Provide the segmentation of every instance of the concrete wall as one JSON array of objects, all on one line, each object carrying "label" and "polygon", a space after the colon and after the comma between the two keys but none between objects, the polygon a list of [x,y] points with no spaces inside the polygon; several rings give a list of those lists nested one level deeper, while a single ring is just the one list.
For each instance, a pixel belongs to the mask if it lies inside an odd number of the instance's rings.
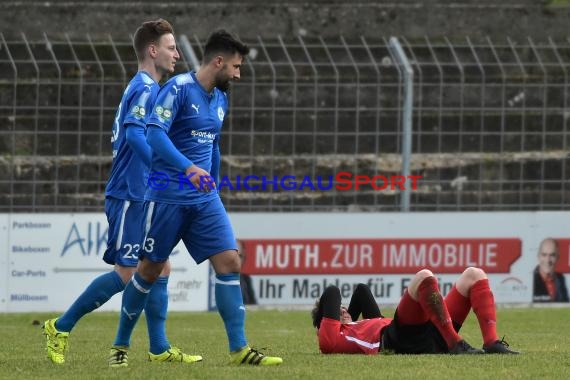
[{"label": "concrete wall", "polygon": [[203,38],[215,27],[224,27],[236,32],[243,38],[265,36],[302,34],[327,36],[340,34],[374,36],[404,35],[410,38],[428,36],[510,36],[516,38],[530,35],[537,39],[568,35],[569,6],[550,6],[546,0],[510,0],[502,1],[480,0],[456,0],[452,1],[428,0],[373,1],[369,0],[347,1],[330,0],[326,1],[264,1],[260,0],[207,2],[191,1],[174,1],[158,2],[148,0],[142,1],[4,1],[0,3],[0,31],[6,35],[23,32],[30,36],[41,36],[42,31],[51,34],[65,33],[82,36],[86,33],[107,34],[122,36],[132,33],[142,21],[162,17],[172,22],[178,33],[195,34]]}]

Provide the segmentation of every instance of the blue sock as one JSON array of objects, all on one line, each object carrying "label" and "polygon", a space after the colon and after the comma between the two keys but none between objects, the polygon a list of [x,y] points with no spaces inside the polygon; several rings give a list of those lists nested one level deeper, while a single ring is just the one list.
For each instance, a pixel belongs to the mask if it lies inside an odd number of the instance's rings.
[{"label": "blue sock", "polygon": [[130,346],[130,339],[135,326],[144,308],[149,294],[153,284],[146,281],[136,272],[126,286],[123,293],[119,325],[114,344],[116,346]]},{"label": "blue sock", "polygon": [[229,343],[230,352],[236,351],[247,345],[247,341],[245,337],[244,327],[245,321],[245,309],[242,296],[239,277],[239,273],[232,273],[228,274],[216,274],[215,289],[215,297],[218,310],[224,322]]},{"label": "blue sock", "polygon": [[70,332],[78,321],[85,315],[96,309],[107,302],[112,296],[122,291],[125,286],[117,272],[112,271],[96,277],[91,283],[75,301],[65,313],[57,319],[55,328],[59,331]]},{"label": "blue sock", "polygon": [[146,318],[150,345],[150,352],[156,355],[164,352],[170,348],[170,344],[166,336],[165,322],[166,322],[168,303],[168,293],[167,288],[168,280],[168,276],[160,277],[154,284],[149,294],[147,302],[144,309]]}]

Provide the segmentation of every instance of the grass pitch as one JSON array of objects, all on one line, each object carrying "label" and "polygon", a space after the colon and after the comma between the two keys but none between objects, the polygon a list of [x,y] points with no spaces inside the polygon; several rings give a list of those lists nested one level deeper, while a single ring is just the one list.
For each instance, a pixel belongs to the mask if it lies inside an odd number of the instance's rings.
[{"label": "grass pitch", "polygon": [[[503,308],[498,310],[498,330],[514,348],[524,353],[517,356],[485,355],[472,356],[426,355],[409,356],[405,355],[320,355],[308,311],[275,311],[257,310],[248,312],[246,325],[248,338],[252,347],[265,348],[265,354],[283,356],[284,364],[278,367],[236,367],[228,365],[227,342],[222,322],[217,313],[170,313],[167,326],[170,342],[188,352],[204,355],[204,362],[192,365],[176,363],[150,363],[146,361],[147,341],[145,319],[141,318],[134,333],[128,368],[110,369],[107,365],[107,357],[117,326],[118,313],[92,313],[81,320],[70,336],[70,347],[64,365],[53,365],[45,356],[45,342],[40,326],[32,324],[34,320],[42,322],[56,314],[27,313],[23,314],[0,314],[0,328],[2,340],[0,355],[0,379],[232,379],[331,379],[335,378],[358,379],[482,379],[493,378],[516,379],[567,379],[570,372],[570,308],[534,308],[516,309]],[[462,330],[462,335],[473,345],[480,346],[482,342],[476,319],[471,314]]]}]

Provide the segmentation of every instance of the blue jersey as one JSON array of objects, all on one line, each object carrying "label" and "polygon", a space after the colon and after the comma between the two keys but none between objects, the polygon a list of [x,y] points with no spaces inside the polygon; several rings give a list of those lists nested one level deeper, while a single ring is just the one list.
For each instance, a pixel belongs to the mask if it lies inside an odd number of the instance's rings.
[{"label": "blue jersey", "polygon": [[[216,88],[209,94],[197,80],[194,71],[173,77],[162,88],[159,93],[152,113],[148,121],[148,127],[157,126],[165,130],[173,144],[178,150],[194,164],[208,172],[212,172],[212,158],[213,148],[217,146],[224,118],[228,109],[227,94]],[[207,202],[220,195],[215,190],[209,193],[200,192],[192,186],[182,170],[167,162],[153,150],[151,169],[151,177],[156,173],[168,178],[167,185],[160,188],[149,186],[144,199],[173,204],[182,204],[186,205]]]},{"label": "blue jersey", "polygon": [[140,71],[133,78],[125,90],[114,121],[111,140],[113,151],[113,160],[110,177],[106,187],[106,196],[127,200],[143,201],[145,192],[149,169],[137,154],[130,147],[126,138],[126,127],[130,124],[146,127],[146,122],[158,93],[160,87],[148,73]]}]

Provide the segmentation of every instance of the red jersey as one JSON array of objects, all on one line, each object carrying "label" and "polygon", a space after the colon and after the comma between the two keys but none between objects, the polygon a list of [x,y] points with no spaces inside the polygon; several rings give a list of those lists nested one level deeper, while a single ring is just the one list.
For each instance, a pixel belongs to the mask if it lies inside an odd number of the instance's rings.
[{"label": "red jersey", "polygon": [[320,351],[324,354],[338,353],[359,354],[377,354],[380,346],[381,330],[392,322],[392,318],[380,318],[366,319],[344,324],[337,320],[324,317],[321,322],[320,327],[317,333],[319,340],[319,345]]}]

